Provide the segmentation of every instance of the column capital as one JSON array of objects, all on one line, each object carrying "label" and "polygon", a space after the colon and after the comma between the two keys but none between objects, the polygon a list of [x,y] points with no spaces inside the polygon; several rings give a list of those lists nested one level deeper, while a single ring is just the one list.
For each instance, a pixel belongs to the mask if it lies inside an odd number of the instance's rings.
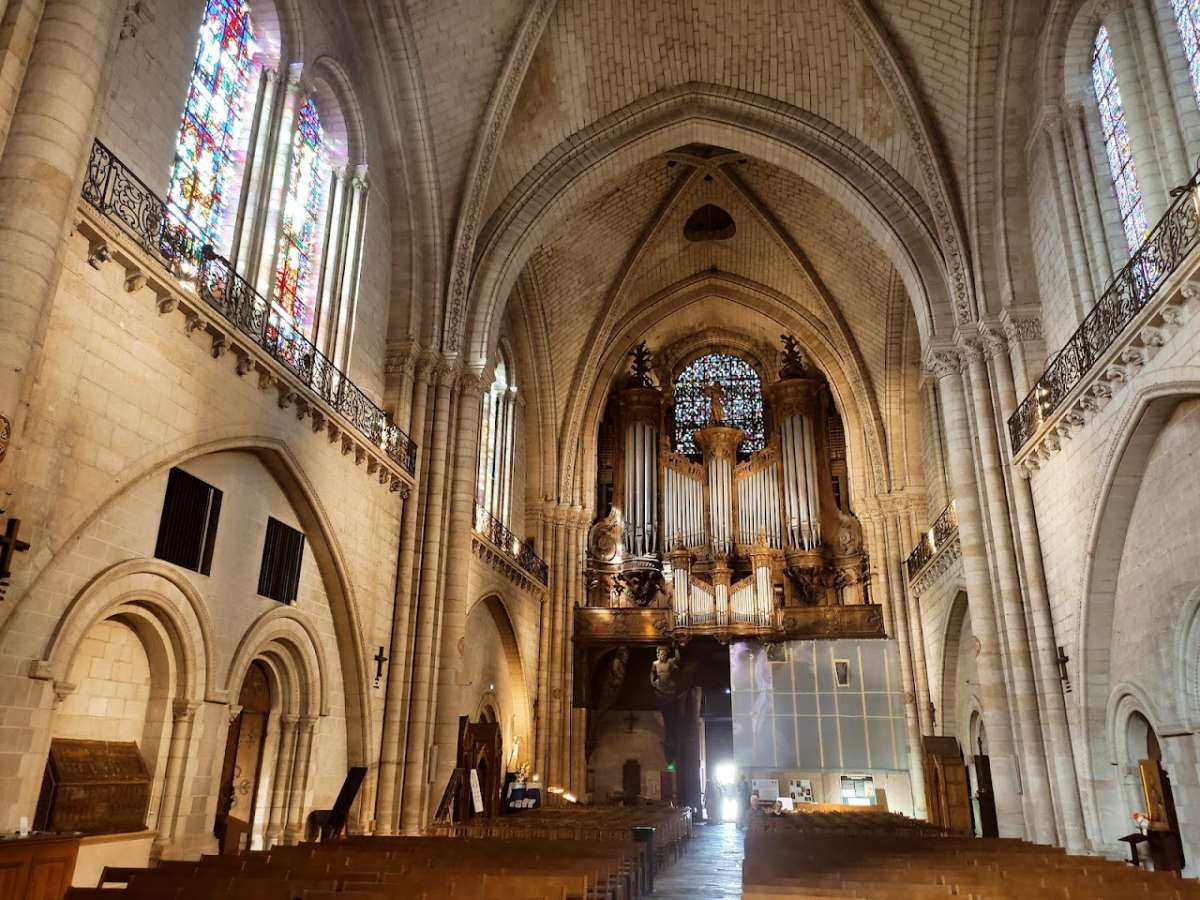
[{"label": "column capital", "polygon": [[312,715],[304,715],[297,718],[297,726],[302,734],[311,734],[320,717]]},{"label": "column capital", "polygon": [[1022,343],[1032,341],[1038,341],[1043,339],[1041,317],[1038,311],[1032,308],[1020,309],[1008,307],[1001,312],[1001,326],[1009,342],[1014,343]]},{"label": "column capital", "polygon": [[947,349],[931,350],[926,352],[923,361],[925,371],[939,381],[956,375],[961,371],[962,361],[956,349],[946,348]]},{"label": "column capital", "polygon": [[1008,341],[1000,326],[982,323],[979,327],[979,337],[985,351],[989,357],[996,357],[1008,353]]},{"label": "column capital", "polygon": [[386,351],[385,368],[385,373],[412,377],[415,371],[419,359],[423,352],[419,345],[411,339],[389,344]]},{"label": "column capital", "polygon": [[961,362],[961,367],[965,369],[983,360],[983,346],[980,339],[972,337],[962,338],[958,346],[958,350]]},{"label": "column capital", "polygon": [[457,383],[460,367],[457,359],[441,357],[439,356],[434,366],[433,381],[438,387],[454,387]]},{"label": "column capital", "polygon": [[298,716],[290,714],[284,714],[279,717],[279,723],[281,730],[285,732],[289,731],[295,727],[299,720]]},{"label": "column capital", "polygon": [[481,398],[484,391],[484,382],[482,370],[475,368],[466,368],[461,371],[458,377],[458,387],[463,397]]},{"label": "column capital", "polygon": [[172,704],[172,716],[174,721],[178,723],[192,720],[196,712],[201,706],[200,702],[188,700],[175,700]]}]

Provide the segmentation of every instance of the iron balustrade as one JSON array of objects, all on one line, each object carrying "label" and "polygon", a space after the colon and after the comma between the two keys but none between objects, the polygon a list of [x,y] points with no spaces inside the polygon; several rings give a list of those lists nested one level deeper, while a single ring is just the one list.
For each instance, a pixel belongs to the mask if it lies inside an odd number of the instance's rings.
[{"label": "iron balustrade", "polygon": [[955,506],[953,500],[940,514],[929,531],[922,535],[921,540],[906,559],[906,566],[909,579],[913,579],[933,558],[939,550],[951,541],[958,530],[958,522]]},{"label": "iron balustrade", "polygon": [[1042,375],[1008,421],[1011,450],[1015,456],[1085,377],[1131,322],[1144,308],[1160,287],[1200,242],[1198,172],[1187,185],[1173,192],[1176,196],[1172,204],[1122,270],[1113,278],[1094,307],[1064,346],[1048,363]]},{"label": "iron balustrade", "polygon": [[261,294],[236,272],[230,262],[202,240],[196,225],[178,215],[102,143],[95,140],[82,189],[82,198],[108,220],[113,222],[178,278],[193,282],[202,300],[292,374],[300,382],[351,423],[355,429],[411,475],[415,473],[417,444],[326,356],[292,326]]},{"label": "iron balustrade", "polygon": [[544,585],[548,585],[548,566],[534,551],[529,543],[521,540],[502,522],[477,503],[475,509],[475,530],[507,555],[524,571]]}]

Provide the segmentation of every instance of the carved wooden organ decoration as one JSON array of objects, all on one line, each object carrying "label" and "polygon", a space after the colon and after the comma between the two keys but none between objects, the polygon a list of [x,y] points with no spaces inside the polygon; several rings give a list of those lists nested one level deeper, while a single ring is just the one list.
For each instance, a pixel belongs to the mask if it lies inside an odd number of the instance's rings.
[{"label": "carved wooden organ decoration", "polygon": [[588,550],[588,606],[669,611],[672,634],[709,633],[721,636],[783,635],[788,608],[869,605],[869,565],[859,522],[850,511],[842,425],[821,375],[808,367],[793,338],[785,336],[779,378],[764,389],[756,372],[743,359],[714,353],[685,368],[666,391],[652,382],[650,355],[643,344],[634,351],[632,371],[611,395],[599,443],[598,508],[606,513],[591,527]]}]

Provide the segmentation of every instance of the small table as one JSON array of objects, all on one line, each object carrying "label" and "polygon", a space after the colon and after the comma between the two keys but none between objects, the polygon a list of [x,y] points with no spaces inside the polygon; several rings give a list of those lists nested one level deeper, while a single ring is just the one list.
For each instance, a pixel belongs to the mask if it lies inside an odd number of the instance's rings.
[{"label": "small table", "polygon": [[1136,868],[1140,868],[1141,864],[1139,859],[1137,845],[1150,841],[1148,835],[1144,834],[1139,831],[1120,837],[1119,840],[1128,844],[1130,848],[1130,864]]}]

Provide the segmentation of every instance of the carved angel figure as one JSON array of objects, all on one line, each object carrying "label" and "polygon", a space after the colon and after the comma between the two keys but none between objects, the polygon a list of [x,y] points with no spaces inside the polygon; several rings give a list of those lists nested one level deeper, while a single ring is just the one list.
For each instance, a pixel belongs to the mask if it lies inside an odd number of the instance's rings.
[{"label": "carved angel figure", "polygon": [[677,646],[672,657],[667,646],[661,645],[656,648],[656,660],[651,664],[650,682],[653,689],[664,699],[673,699],[679,692],[679,686],[676,681],[676,677],[679,667],[680,654]]}]

